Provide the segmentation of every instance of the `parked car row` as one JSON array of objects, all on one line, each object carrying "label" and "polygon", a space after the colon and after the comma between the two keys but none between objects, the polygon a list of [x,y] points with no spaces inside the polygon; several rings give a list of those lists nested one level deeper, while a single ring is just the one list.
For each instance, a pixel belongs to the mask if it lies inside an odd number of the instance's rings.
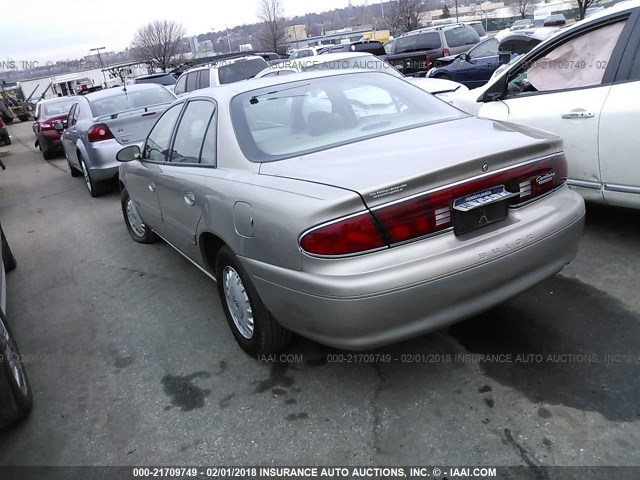
[{"label": "parked car row", "polygon": [[[445,103],[417,86],[445,81],[435,78],[407,79],[382,59],[366,53],[324,54],[253,72],[249,58],[183,72],[186,86],[194,73],[197,87],[204,74],[212,88],[196,88],[176,98],[159,85],[156,100],[129,103],[151,94],[152,85],[131,85],[124,100],[120,91],[89,94],[71,108],[63,141],[72,174],[84,173],[90,193],[104,163],[105,178],[118,178],[124,222],[132,240],[148,244],[162,238],[217,283],[225,316],[240,347],[253,354],[276,352],[285,347],[295,333],[338,348],[365,349],[401,340],[448,325],[500,303],[558,272],[574,257],[582,230],[585,198],[640,208],[640,179],[634,155],[639,146],[632,130],[639,112],[630,101],[638,85],[640,1],[622,3],[557,32],[511,62],[502,73],[479,89],[455,88]],[[450,26],[407,35],[435,34],[443,41],[479,38],[471,26]],[[237,68],[226,83],[223,67]],[[119,170],[111,163],[89,159],[119,160]],[[326,68],[333,61],[344,68]]]}]

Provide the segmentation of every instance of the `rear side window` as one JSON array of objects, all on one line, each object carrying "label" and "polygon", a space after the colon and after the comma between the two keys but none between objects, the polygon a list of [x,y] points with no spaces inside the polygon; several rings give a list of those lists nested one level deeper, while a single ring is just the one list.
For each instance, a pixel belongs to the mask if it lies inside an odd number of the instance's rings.
[{"label": "rear side window", "polygon": [[425,33],[410,35],[396,39],[395,40],[395,53],[407,53],[425,50],[433,50],[441,47],[440,35],[436,32],[427,32]]},{"label": "rear side window", "polygon": [[476,32],[480,37],[485,36],[487,35],[485,30],[482,24],[476,23],[478,24],[472,24],[471,26]]},{"label": "rear side window", "polygon": [[197,89],[197,81],[199,72],[193,72],[188,74],[187,79],[186,86],[186,91],[189,92],[193,91]]},{"label": "rear side window", "polygon": [[221,84],[226,84],[248,79],[253,77],[266,68],[268,68],[268,65],[264,59],[260,58],[241,61],[219,67],[218,71],[219,79]]},{"label": "rear side window", "polygon": [[467,45],[472,45],[477,44],[480,40],[478,35],[474,29],[470,27],[462,27],[460,28],[455,28],[445,31],[445,36],[448,47],[454,48]]},{"label": "rear side window", "polygon": [[172,102],[176,98],[162,86],[155,86],[151,89],[137,90],[133,86],[128,88],[126,92],[122,89],[115,95],[90,101],[92,113],[96,117],[112,114],[138,108]]},{"label": "rear side window", "polygon": [[171,151],[170,160],[173,163],[199,163],[200,159],[200,155],[206,132],[215,109],[213,102],[201,100],[197,100],[189,102],[178,127],[173,147]]}]

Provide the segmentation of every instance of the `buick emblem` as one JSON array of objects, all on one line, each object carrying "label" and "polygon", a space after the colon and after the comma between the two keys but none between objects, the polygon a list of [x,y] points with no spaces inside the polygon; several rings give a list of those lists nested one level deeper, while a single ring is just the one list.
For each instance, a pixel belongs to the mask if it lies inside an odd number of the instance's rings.
[{"label": "buick emblem", "polygon": [[483,172],[487,172],[489,168],[489,165],[486,163],[482,165],[482,170]]}]

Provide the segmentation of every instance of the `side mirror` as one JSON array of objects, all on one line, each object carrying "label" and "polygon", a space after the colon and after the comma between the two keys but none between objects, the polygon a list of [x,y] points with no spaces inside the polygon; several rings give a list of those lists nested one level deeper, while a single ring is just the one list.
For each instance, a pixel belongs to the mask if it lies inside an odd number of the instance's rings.
[{"label": "side mirror", "polygon": [[506,73],[497,78],[496,80],[485,92],[478,100],[484,103],[495,101],[503,97],[506,92],[507,88]]},{"label": "side mirror", "polygon": [[461,60],[468,62],[471,60],[469,53],[461,53],[460,56]]},{"label": "side mirror", "polygon": [[119,162],[127,162],[142,158],[141,157],[141,151],[139,145],[131,145],[122,149],[117,153],[116,158]]},{"label": "side mirror", "polygon": [[63,122],[59,120],[54,123],[54,130],[59,133],[62,133],[66,127],[66,122]]}]

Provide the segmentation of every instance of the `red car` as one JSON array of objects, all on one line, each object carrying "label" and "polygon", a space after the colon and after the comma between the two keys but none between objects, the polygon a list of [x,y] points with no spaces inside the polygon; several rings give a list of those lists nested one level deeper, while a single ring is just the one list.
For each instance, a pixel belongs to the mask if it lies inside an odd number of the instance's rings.
[{"label": "red car", "polygon": [[11,144],[11,140],[8,131],[2,118],[0,118],[0,142],[1,142],[5,145],[9,145]]},{"label": "red car", "polygon": [[61,136],[54,128],[54,124],[58,121],[63,121],[67,120],[68,113],[71,108],[77,101],[74,97],[62,97],[39,101],[36,107],[35,122],[32,127],[36,137],[36,141],[35,146],[39,148],[42,152],[44,159],[48,160],[54,157],[58,153],[63,151]]}]

